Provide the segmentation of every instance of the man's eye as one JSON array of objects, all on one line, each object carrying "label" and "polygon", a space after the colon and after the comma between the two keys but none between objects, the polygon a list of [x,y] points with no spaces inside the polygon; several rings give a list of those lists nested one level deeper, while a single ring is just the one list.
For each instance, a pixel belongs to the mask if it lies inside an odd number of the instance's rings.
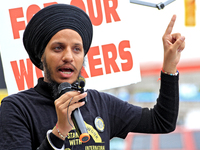
[{"label": "man's eye", "polygon": [[80,51],[81,49],[77,47],[73,49],[76,51]]},{"label": "man's eye", "polygon": [[56,50],[62,50],[62,47],[58,46],[58,47],[53,48]]}]

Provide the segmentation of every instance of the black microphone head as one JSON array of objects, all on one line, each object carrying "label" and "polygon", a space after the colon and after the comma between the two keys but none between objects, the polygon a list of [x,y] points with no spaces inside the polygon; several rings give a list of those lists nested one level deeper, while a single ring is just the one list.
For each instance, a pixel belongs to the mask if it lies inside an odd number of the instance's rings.
[{"label": "black microphone head", "polygon": [[84,81],[80,81],[80,83],[79,84],[82,89],[85,85],[85,82]]},{"label": "black microphone head", "polygon": [[78,80],[77,78],[78,85],[81,89],[82,88],[85,86],[85,78],[83,76],[79,75]]},{"label": "black microphone head", "polygon": [[[84,91],[85,82],[85,78],[84,77],[80,75],[77,80],[79,88],[80,88],[81,93],[85,92]],[[86,104],[87,102],[87,97],[84,98],[79,101],[85,101]]]},{"label": "black microphone head", "polygon": [[58,92],[59,96],[60,96],[65,93],[71,91],[72,91],[71,86],[71,84],[67,82],[65,82],[61,83],[58,87]]}]

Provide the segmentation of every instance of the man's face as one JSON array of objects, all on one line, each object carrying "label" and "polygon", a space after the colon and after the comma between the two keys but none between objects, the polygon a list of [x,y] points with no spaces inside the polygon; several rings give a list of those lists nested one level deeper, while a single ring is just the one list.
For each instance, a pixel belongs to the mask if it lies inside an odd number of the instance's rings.
[{"label": "man's face", "polygon": [[75,31],[70,29],[65,29],[58,32],[53,36],[49,42],[46,47],[43,55],[41,59],[41,61],[44,63],[42,64],[46,63],[46,65],[43,65],[44,69],[44,81],[48,82],[53,81],[57,82],[59,84],[63,82],[67,82],[71,84],[76,80],[81,70],[83,64],[84,56],[84,52],[82,40],[81,36]]}]

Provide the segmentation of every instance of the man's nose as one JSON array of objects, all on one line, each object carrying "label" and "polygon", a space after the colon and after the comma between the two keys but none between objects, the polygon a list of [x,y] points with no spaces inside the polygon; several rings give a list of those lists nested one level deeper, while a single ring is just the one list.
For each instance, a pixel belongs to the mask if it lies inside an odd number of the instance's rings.
[{"label": "man's nose", "polygon": [[62,61],[67,62],[73,62],[74,58],[73,60],[73,54],[71,49],[70,48],[66,48],[63,52],[63,54]]}]

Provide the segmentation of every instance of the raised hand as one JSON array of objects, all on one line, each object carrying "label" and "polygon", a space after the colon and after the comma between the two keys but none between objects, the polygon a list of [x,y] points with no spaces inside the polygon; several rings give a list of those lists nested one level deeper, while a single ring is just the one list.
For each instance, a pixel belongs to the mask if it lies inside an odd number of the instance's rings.
[{"label": "raised hand", "polygon": [[177,70],[177,65],[180,59],[181,53],[181,52],[185,47],[185,37],[180,34],[181,33],[174,33],[172,34],[173,27],[175,23],[176,17],[176,15],[173,15],[173,16],[162,38],[163,42],[164,50],[163,70],[166,72],[174,74]]}]

